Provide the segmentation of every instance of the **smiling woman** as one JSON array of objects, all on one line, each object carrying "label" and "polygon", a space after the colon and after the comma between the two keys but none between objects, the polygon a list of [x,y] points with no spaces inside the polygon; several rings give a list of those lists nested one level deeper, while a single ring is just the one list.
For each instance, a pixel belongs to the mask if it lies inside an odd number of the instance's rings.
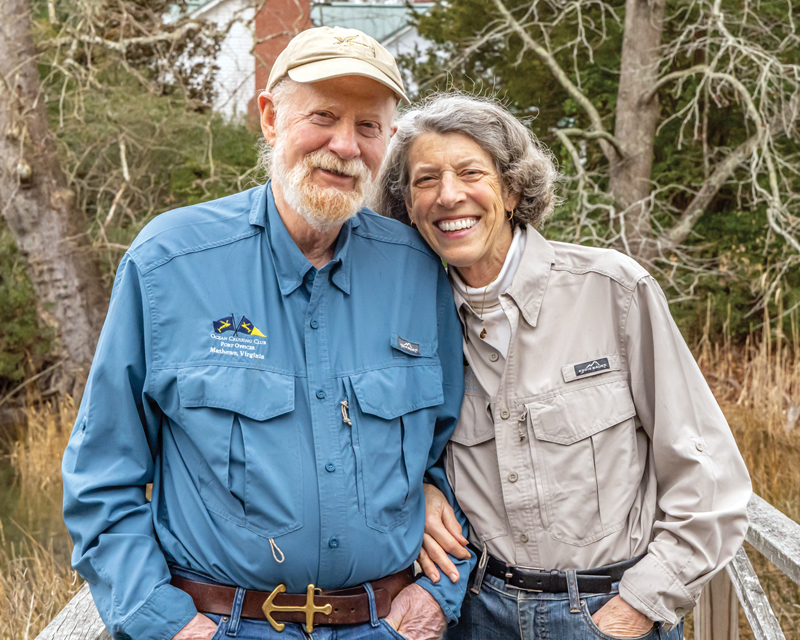
[{"label": "smiling woman", "polygon": [[[381,179],[379,211],[413,225],[446,264],[463,330],[465,395],[459,420],[446,452],[444,466],[460,507],[469,519],[468,542],[480,559],[457,626],[448,631],[447,639],[527,638],[535,625],[537,637],[682,639],[682,616],[693,607],[702,586],[730,560],[744,538],[750,489],[748,475],[725,420],[670,315],[666,299],[654,279],[638,263],[616,251],[548,241],[535,229],[554,208],[556,172],[549,154],[523,124],[494,101],[459,95],[439,95],[406,113],[399,121]],[[443,549],[462,559],[467,542],[439,491],[426,489],[426,534],[419,562],[432,581],[456,570]]]}]

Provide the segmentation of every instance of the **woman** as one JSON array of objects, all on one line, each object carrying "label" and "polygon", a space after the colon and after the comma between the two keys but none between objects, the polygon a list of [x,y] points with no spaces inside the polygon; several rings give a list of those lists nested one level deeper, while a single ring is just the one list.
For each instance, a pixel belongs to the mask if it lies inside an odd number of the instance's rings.
[{"label": "woman", "polygon": [[[552,210],[557,173],[550,156],[528,129],[494,101],[460,95],[438,95],[402,116],[392,141],[381,180],[380,212],[414,225],[447,265],[464,335],[465,395],[460,420],[444,458],[447,476],[469,521],[468,539],[478,559],[462,609],[461,621],[448,638],[682,638],[682,617],[693,607],[703,585],[730,560],[744,538],[750,482],[728,426],[670,315],[666,299],[654,279],[635,261],[615,251],[547,241],[535,230]],[[437,490],[428,488],[426,537],[420,559],[429,577],[438,579],[437,563],[449,577],[456,571],[441,548],[464,557],[460,528]]]}]

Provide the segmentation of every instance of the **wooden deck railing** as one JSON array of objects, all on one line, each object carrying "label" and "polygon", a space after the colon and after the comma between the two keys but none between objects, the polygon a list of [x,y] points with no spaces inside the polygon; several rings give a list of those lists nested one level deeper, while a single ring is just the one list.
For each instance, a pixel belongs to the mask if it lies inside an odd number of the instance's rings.
[{"label": "wooden deck railing", "polygon": [[[718,574],[705,590],[695,610],[695,640],[738,640],[737,600],[741,605],[757,640],[786,640],[783,633],[744,548],[740,548],[727,570]],[[800,585],[800,525],[754,494],[748,506],[749,526],[746,540],[795,582]],[[111,640],[93,603],[88,585],[84,585],[70,602],[35,640]]]}]

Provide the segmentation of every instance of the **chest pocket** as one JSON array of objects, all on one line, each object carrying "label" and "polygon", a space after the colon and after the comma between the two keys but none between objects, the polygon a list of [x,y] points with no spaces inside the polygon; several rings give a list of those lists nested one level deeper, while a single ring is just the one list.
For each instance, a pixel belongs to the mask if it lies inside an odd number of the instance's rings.
[{"label": "chest pocket", "polygon": [[400,366],[361,373],[344,379],[344,390],[349,409],[348,418],[351,424],[351,439],[356,465],[356,480],[360,511],[365,515],[367,526],[386,533],[407,520],[410,504],[418,508],[422,500],[422,481],[434,432],[437,406],[444,402],[441,369],[438,365]]},{"label": "chest pocket", "polygon": [[190,474],[196,474],[201,496],[209,511],[265,537],[276,537],[302,527],[303,501],[302,472],[298,430],[290,418],[294,408],[294,377],[276,373],[237,367],[203,366],[183,369],[178,372],[178,387],[182,425],[201,455],[195,469],[189,469]]},{"label": "chest pocket", "polygon": [[640,484],[640,472],[636,444],[635,409],[626,380],[618,380],[565,392],[525,405],[535,438],[531,440],[532,454],[538,468],[537,486],[545,527],[555,539],[578,546],[588,545],[623,527]]},{"label": "chest pocket", "polygon": [[446,468],[449,481],[454,490],[459,504],[481,542],[506,535],[508,529],[501,484],[495,437],[495,428],[488,409],[490,399],[479,389],[471,390],[467,384],[467,391],[464,397],[458,423],[447,449]]}]

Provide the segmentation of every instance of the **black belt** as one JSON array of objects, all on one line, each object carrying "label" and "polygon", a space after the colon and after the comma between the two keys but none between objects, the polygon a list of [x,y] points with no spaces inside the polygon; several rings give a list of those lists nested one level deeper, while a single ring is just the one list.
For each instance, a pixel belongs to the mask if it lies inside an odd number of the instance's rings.
[{"label": "black belt", "polygon": [[[507,586],[536,592],[558,593],[569,592],[566,572],[557,570],[547,571],[543,569],[511,565],[487,553],[485,572],[504,581]],[[613,582],[620,581],[625,571],[635,565],[643,556],[592,569],[576,571],[578,590],[582,593],[609,593]],[[473,573],[480,572],[482,551],[470,543],[469,548],[478,555],[478,564]],[[478,580],[473,581],[479,591],[482,575]]]}]

